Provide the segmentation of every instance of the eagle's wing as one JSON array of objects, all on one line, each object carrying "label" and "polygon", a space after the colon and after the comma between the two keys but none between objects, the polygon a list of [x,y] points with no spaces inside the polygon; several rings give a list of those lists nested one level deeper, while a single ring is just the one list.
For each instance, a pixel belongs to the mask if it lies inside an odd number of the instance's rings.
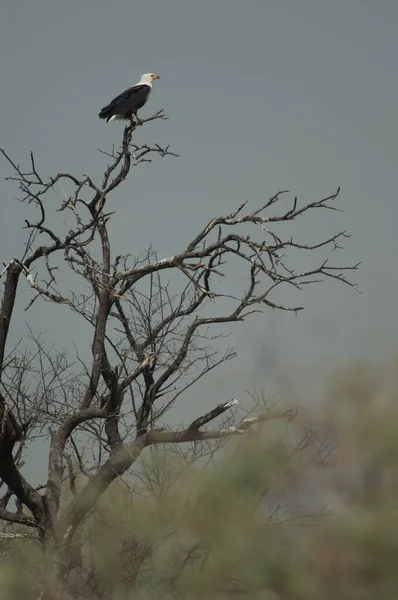
[{"label": "eagle's wing", "polygon": [[124,115],[130,113],[134,110],[137,110],[144,105],[150,91],[150,87],[147,85],[138,84],[126,90],[113,99],[108,105],[101,109],[99,116],[101,118],[107,118],[114,115]]}]

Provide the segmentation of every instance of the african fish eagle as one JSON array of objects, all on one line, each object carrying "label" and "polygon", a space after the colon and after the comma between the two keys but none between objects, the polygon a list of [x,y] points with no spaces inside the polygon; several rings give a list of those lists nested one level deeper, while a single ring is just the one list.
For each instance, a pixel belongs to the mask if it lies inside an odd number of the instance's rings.
[{"label": "african fish eagle", "polygon": [[145,105],[152,89],[153,81],[160,77],[153,73],[147,73],[142,75],[139,82],[116,97],[106,106],[102,108],[99,114],[99,118],[106,119],[108,123],[117,120],[132,120],[134,114],[138,122],[140,120],[136,112]]}]

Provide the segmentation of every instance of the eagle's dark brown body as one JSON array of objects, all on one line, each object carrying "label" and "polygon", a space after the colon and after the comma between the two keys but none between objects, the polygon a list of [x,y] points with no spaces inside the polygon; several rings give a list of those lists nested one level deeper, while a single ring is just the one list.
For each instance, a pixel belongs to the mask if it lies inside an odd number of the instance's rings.
[{"label": "eagle's dark brown body", "polygon": [[146,84],[138,84],[123,92],[115,98],[106,106],[100,111],[99,116],[101,119],[105,119],[108,121],[116,119],[127,119],[131,120],[138,110],[143,107],[147,100],[151,91],[151,86]]}]

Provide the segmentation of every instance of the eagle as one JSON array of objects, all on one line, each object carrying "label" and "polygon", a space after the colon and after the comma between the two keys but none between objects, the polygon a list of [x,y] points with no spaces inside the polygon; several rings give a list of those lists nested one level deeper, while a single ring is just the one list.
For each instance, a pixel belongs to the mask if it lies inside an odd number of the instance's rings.
[{"label": "eagle", "polygon": [[99,114],[99,119],[106,119],[107,123],[117,120],[133,120],[134,115],[139,123],[140,120],[136,112],[145,105],[152,89],[153,81],[160,78],[157,74],[151,73],[146,73],[141,76],[140,81],[113,99],[109,104],[102,108]]}]

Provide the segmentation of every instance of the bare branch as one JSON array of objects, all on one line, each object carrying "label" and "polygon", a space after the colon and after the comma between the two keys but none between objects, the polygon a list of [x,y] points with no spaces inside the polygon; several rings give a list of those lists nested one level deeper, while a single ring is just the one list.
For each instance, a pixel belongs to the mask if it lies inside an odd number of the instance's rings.
[{"label": "bare branch", "polygon": [[[76,175],[63,171],[44,177],[32,152],[25,170],[4,151],[0,151],[13,171],[8,180],[19,188],[19,201],[26,204],[26,243],[18,256],[7,258],[0,271],[4,286],[0,315],[0,520],[37,527],[42,544],[51,543],[67,571],[77,530],[109,485],[132,466],[146,446],[195,442],[213,461],[215,449],[230,437],[254,432],[256,427],[272,419],[293,419],[295,410],[265,410],[236,421],[236,399],[218,405],[182,430],[170,431],[161,426],[161,419],[178,398],[183,401],[189,390],[214,369],[238,355],[224,342],[235,324],[267,309],[298,312],[304,308],[296,300],[303,287],[329,279],[357,288],[348,276],[359,267],[329,262],[327,252],[337,252],[348,235],[344,230],[320,239],[316,230],[304,240],[292,237],[292,224],[317,209],[339,210],[335,205],[339,192],[302,205],[295,196],[288,208],[285,189],[249,209],[249,201],[243,201],[227,215],[213,217],[191,233],[191,239],[169,256],[159,257],[152,246],[140,256],[113,255],[110,222],[115,212],[107,209],[115,192],[120,193],[133,168],[152,161],[154,157],[178,156],[167,145],[134,143],[136,130],[149,122],[168,119],[161,110],[145,120],[130,121],[123,133],[120,145],[102,153],[105,163],[100,179],[86,174]],[[56,346],[48,348],[28,326],[29,335],[10,350],[7,344],[12,321],[20,318],[16,301],[21,274],[34,291],[27,308],[35,302],[50,302],[90,328],[91,353],[75,347],[69,352]],[[47,483],[29,483],[21,473],[25,449],[34,439],[49,443]],[[68,485],[73,496],[61,515],[60,506],[63,486]],[[305,253],[312,258],[301,271],[297,266],[296,255]],[[89,479],[81,491],[75,483],[79,471]],[[54,228],[53,211],[64,213],[63,223]],[[282,294],[287,285],[294,293],[294,299],[286,302]],[[34,517],[23,515],[22,506],[28,507]],[[17,511],[8,509],[14,499]],[[64,289],[70,280],[73,289]]]}]

